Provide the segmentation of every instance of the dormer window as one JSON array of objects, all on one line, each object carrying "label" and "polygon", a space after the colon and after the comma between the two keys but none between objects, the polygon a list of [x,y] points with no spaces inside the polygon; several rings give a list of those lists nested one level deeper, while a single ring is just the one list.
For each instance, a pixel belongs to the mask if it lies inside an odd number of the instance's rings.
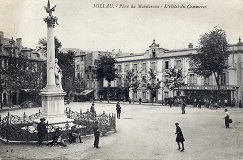
[{"label": "dormer window", "polygon": [[152,58],[155,58],[156,56],[156,54],[155,49],[152,49]]}]

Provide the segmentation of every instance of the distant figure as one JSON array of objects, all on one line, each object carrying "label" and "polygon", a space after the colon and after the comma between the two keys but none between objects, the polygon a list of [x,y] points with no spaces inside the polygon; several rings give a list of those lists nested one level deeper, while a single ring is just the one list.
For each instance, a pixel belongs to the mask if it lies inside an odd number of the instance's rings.
[{"label": "distant figure", "polygon": [[76,138],[79,138],[80,143],[84,143],[82,141],[81,134],[78,130],[77,126],[75,124],[72,128],[71,126],[71,132],[69,134],[69,142],[70,144],[76,142]]},{"label": "distant figure", "polygon": [[225,124],[226,128],[229,128],[229,121],[230,117],[229,119],[229,114],[227,109],[225,109],[226,116],[224,117],[225,121]]},{"label": "distant figure", "polygon": [[99,145],[99,141],[100,133],[98,123],[98,121],[96,121],[93,127],[94,137],[95,135],[94,146],[96,148],[100,148]]},{"label": "distant figure", "polygon": [[235,98],[233,98],[231,102],[231,107],[234,107],[235,105]]},{"label": "distant figure", "polygon": [[90,113],[91,112],[93,117],[97,116],[96,115],[95,106],[94,108],[94,103],[92,103],[92,105],[90,109]]},{"label": "distant figure", "polygon": [[181,152],[185,151],[184,150],[184,142],[185,140],[182,132],[180,126],[179,128],[179,123],[175,123],[176,129],[176,133],[174,134],[177,134],[176,139],[176,141],[178,145],[178,150],[180,150],[181,149],[180,146],[180,142],[182,145],[182,149]]},{"label": "distant figure", "polygon": [[169,97],[168,102],[171,109],[173,103],[173,99],[171,98],[170,99]]},{"label": "distant figure", "polygon": [[45,118],[41,118],[40,121],[41,122],[37,125],[38,137],[38,145],[41,146],[44,139],[47,133],[47,130],[45,121],[46,119]]},{"label": "distant figure", "polygon": [[55,81],[56,85],[58,88],[62,88],[62,84],[60,83],[62,83],[61,78],[62,80],[62,71],[59,66],[58,64],[58,60],[56,57],[55,62],[54,71],[55,77]]},{"label": "distant figure", "polygon": [[182,114],[185,114],[185,110],[186,104],[183,100],[181,106]]},{"label": "distant figure", "polygon": [[242,108],[242,101],[240,99],[239,104],[239,108]]},{"label": "distant figure", "polygon": [[120,119],[121,110],[121,106],[120,106],[119,102],[117,102],[116,107],[117,114],[117,118]]}]

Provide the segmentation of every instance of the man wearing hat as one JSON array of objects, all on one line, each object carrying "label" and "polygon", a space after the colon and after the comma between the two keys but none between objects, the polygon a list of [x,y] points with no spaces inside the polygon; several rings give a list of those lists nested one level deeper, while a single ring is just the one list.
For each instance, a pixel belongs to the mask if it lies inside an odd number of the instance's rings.
[{"label": "man wearing hat", "polygon": [[185,140],[183,136],[183,134],[180,127],[179,128],[179,123],[175,123],[176,129],[176,133],[174,133],[178,135],[176,137],[176,141],[177,143],[179,148],[177,149],[180,150],[181,149],[180,146],[180,142],[182,145],[182,149],[181,152],[185,151],[184,150],[184,143],[183,143]]},{"label": "man wearing hat", "polygon": [[100,134],[98,125],[98,121],[95,121],[95,123],[93,127],[93,130],[95,138],[94,143],[94,147],[99,148],[100,148],[99,145],[99,138]]},{"label": "man wearing hat", "polygon": [[47,134],[47,130],[45,122],[46,119],[45,118],[41,118],[40,121],[41,122],[37,125],[38,137],[38,145],[41,146],[46,134]]}]

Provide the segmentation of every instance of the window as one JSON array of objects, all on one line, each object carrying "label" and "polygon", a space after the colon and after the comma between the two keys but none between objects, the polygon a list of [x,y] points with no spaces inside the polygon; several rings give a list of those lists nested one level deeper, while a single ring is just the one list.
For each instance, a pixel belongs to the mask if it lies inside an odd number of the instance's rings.
[{"label": "window", "polygon": [[147,95],[148,94],[144,91],[142,94],[142,98],[145,99],[146,99]]},{"label": "window", "polygon": [[80,75],[80,73],[77,73],[77,78],[81,78]]},{"label": "window", "polygon": [[169,80],[169,75],[164,75],[164,80],[165,82]]},{"label": "window", "polygon": [[130,64],[125,64],[125,71],[129,71],[130,70],[129,65]]},{"label": "window", "polygon": [[165,98],[168,98],[169,96],[169,92],[165,91],[167,92],[164,92],[165,96]]},{"label": "window", "polygon": [[176,60],[176,65],[175,66],[178,70],[178,68],[182,68],[182,61],[180,60]]},{"label": "window", "polygon": [[76,65],[76,70],[80,70],[80,65]]},{"label": "window", "polygon": [[209,85],[209,77],[204,77],[204,85]]},{"label": "window", "polygon": [[156,54],[155,49],[152,49],[152,58],[155,58],[156,56]]},{"label": "window", "polygon": [[137,92],[135,90],[134,95],[136,99],[137,97]]},{"label": "window", "polygon": [[122,65],[118,65],[118,72],[122,72]]},{"label": "window", "polygon": [[152,62],[151,65],[151,69],[154,71],[156,71],[156,62]]},{"label": "window", "polygon": [[146,83],[147,79],[146,81],[146,76],[142,76],[142,82]]},{"label": "window", "polygon": [[137,64],[133,64],[133,68],[134,72],[137,72]]},{"label": "window", "polygon": [[195,75],[194,74],[190,74],[189,76],[189,80],[188,84],[190,85],[194,85],[196,82]]},{"label": "window", "polygon": [[147,69],[146,63],[143,63],[142,66],[142,70],[144,71],[148,70]]},{"label": "window", "polygon": [[221,85],[225,85],[226,83],[226,74],[224,73],[223,72],[220,76],[220,83]]},{"label": "window", "polygon": [[118,85],[122,84],[122,77],[118,77]]},{"label": "window", "polygon": [[89,79],[89,75],[87,75],[87,79]]},{"label": "window", "polygon": [[84,56],[81,56],[80,59],[80,61],[84,61]]},{"label": "window", "polygon": [[165,61],[164,65],[164,69],[169,69],[169,61]]}]

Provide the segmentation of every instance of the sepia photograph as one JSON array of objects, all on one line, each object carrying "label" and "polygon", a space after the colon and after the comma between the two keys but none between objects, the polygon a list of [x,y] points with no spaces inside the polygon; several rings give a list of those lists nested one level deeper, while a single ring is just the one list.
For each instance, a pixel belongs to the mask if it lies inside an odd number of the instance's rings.
[{"label": "sepia photograph", "polygon": [[243,0],[222,1],[196,0],[192,1],[180,0],[72,0],[0,0],[0,160],[20,159],[24,160],[41,159],[131,159],[188,160],[243,160],[243,36]]}]

